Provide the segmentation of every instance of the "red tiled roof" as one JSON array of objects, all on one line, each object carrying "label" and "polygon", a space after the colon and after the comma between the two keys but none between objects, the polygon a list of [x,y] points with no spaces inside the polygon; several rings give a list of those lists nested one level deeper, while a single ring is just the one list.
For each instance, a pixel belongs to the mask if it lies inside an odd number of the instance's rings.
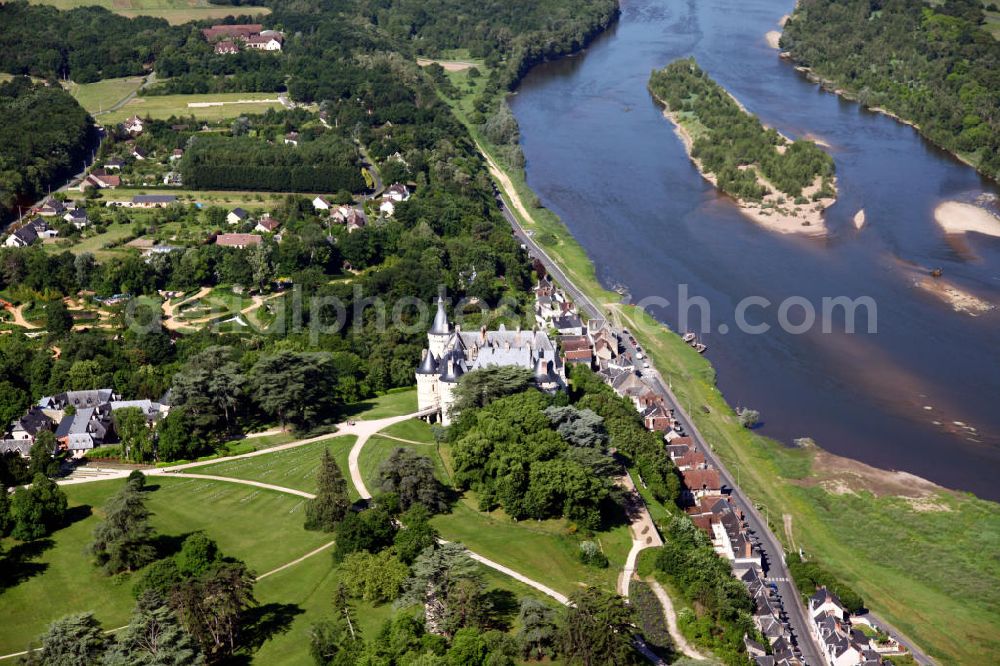
[{"label": "red tiled roof", "polygon": [[229,234],[219,234],[216,238],[216,245],[227,247],[245,247],[251,245],[258,245],[262,240],[262,236],[255,234],[250,234],[233,233]]},{"label": "red tiled roof", "polygon": [[708,490],[717,490],[721,489],[721,484],[718,470],[713,469],[696,469],[683,471],[681,472],[685,486],[692,491],[707,489]]}]

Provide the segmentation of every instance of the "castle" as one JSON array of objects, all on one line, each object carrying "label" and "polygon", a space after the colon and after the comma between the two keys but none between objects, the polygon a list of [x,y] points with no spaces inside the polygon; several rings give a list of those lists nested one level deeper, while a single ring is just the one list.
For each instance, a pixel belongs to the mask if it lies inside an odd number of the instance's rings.
[{"label": "castle", "polygon": [[543,331],[509,331],[502,325],[496,331],[487,331],[485,327],[476,332],[462,332],[457,324],[453,331],[448,321],[443,299],[439,297],[435,317],[428,333],[428,346],[416,371],[419,411],[437,408],[441,424],[448,425],[451,419],[450,411],[455,399],[454,391],[462,375],[475,370],[492,366],[516,366],[532,370],[536,385],[542,390],[553,392],[565,386],[565,373],[555,345]]}]

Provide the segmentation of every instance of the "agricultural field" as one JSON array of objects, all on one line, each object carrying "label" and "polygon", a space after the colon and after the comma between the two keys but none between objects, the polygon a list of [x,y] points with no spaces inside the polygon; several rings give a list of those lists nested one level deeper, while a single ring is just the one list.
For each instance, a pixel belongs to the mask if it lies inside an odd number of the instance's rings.
[{"label": "agricultural field", "polygon": [[31,4],[46,4],[65,10],[81,6],[99,5],[125,17],[148,16],[162,18],[175,25],[197,20],[218,19],[233,15],[265,15],[270,13],[270,9],[265,7],[247,6],[238,7],[213,5],[204,0],[31,0]]},{"label": "agricultural field", "polygon": [[156,119],[166,119],[172,116],[179,117],[195,117],[200,120],[213,121],[232,119],[245,114],[260,114],[271,108],[280,109],[282,105],[278,98],[278,93],[218,93],[210,94],[138,96],[130,100],[118,110],[100,116],[101,123],[108,124],[121,122],[133,115],[146,116]]},{"label": "agricultural field", "polygon": [[[8,538],[3,545],[9,556],[0,597],[5,608],[17,608],[19,612],[8,614],[0,625],[0,655],[25,649],[28,639],[41,633],[50,621],[69,613],[91,610],[108,629],[124,625],[133,606],[130,577],[106,577],[91,564],[84,551],[99,520],[102,504],[123,485],[121,479],[62,487],[69,498],[71,523],[46,539],[24,549]],[[174,551],[183,536],[202,529],[217,542],[224,553],[243,559],[259,575],[296,559],[329,541],[327,535],[303,530],[303,498],[214,480],[150,478],[147,504],[153,514],[152,522],[161,538],[159,545],[164,555]]]},{"label": "agricultural field", "polygon": [[187,469],[186,473],[214,475],[257,481],[314,493],[316,489],[316,473],[323,448],[327,448],[338,462],[347,478],[347,456],[356,439],[352,434],[332,438],[294,448],[252,457],[205,465]]},{"label": "agricultural field", "polygon": [[92,83],[80,84],[64,81],[63,86],[92,116],[99,117],[109,112],[111,107],[137,91],[144,81],[143,77],[127,77],[123,78],[107,79]]}]

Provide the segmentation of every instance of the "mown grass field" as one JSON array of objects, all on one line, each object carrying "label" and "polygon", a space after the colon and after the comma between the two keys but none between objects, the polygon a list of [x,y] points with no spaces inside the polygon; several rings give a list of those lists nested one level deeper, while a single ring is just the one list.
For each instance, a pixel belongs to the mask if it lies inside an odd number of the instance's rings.
[{"label": "mown grass field", "polygon": [[400,390],[394,390],[382,395],[342,407],[343,417],[366,420],[374,420],[413,413],[417,411],[417,402],[416,387]]},{"label": "mown grass field", "polygon": [[200,120],[215,121],[235,118],[241,115],[262,113],[271,108],[283,108],[278,99],[278,93],[217,93],[211,94],[138,96],[130,100],[118,110],[101,115],[100,122],[104,124],[121,122],[133,115],[146,116],[156,119],[166,119],[172,116],[179,117],[194,117]]},{"label": "mown grass field", "polygon": [[31,4],[48,4],[64,10],[82,6],[98,5],[123,16],[132,17],[141,15],[162,18],[175,25],[197,20],[217,19],[232,15],[265,15],[270,13],[270,8],[251,6],[237,7],[213,5],[204,0],[31,0]]},{"label": "mown grass field", "polygon": [[67,90],[91,115],[98,117],[108,112],[111,107],[139,89],[143,82],[143,77],[127,77],[123,78],[107,79],[92,83],[82,84],[67,82],[62,84]]},{"label": "mown grass field", "polygon": [[[761,506],[767,506],[773,523],[785,512],[793,518],[795,544],[861,593],[870,607],[944,663],[988,663],[1000,650],[1000,588],[993,583],[1000,578],[1000,561],[988,554],[1000,552],[1000,505],[967,495],[941,491],[922,504],[936,509],[928,511],[894,495],[877,496],[861,489],[848,494],[833,494],[817,483],[826,472],[814,463],[816,450],[794,450],[744,429],[716,386],[714,368],[668,328],[631,307],[618,306],[619,296],[603,288],[585,251],[551,210],[530,206],[535,196],[525,182],[523,170],[506,168],[505,173],[530,214],[530,220],[512,205],[514,214],[576,285],[628,328],[643,345],[701,431],[729,468],[740,467],[742,488]],[[446,100],[486,152],[498,163],[495,148],[484,142],[476,127],[469,124],[472,93],[459,100]],[[783,528],[773,531],[790,548]]]},{"label": "mown grass field", "polygon": [[336,460],[343,460],[342,469],[347,476],[347,456],[356,439],[353,435],[345,435],[298,447],[252,457],[223,462],[214,463],[187,469],[186,473],[215,475],[257,481],[295,489],[311,493],[316,491],[316,475],[323,448],[328,449]]},{"label": "mown grass field", "polygon": [[[52,621],[72,612],[93,611],[107,629],[125,624],[134,602],[131,592],[133,578],[108,578],[94,567],[84,551],[99,520],[102,504],[125,483],[119,479],[63,487],[70,501],[75,522],[53,534],[49,542],[42,542],[41,552],[20,564],[6,563],[4,588],[0,595],[0,655],[20,651]],[[301,498],[251,487],[208,480],[159,478],[150,479],[147,505],[154,514],[152,522],[158,534],[169,537],[163,544],[166,550],[177,547],[184,535],[201,529],[217,541],[224,553],[244,559],[258,575],[304,555],[329,540],[328,535],[305,531],[302,526],[304,508]],[[3,545],[8,554],[16,545],[8,538]],[[11,582],[18,572],[25,576],[24,580]]]}]

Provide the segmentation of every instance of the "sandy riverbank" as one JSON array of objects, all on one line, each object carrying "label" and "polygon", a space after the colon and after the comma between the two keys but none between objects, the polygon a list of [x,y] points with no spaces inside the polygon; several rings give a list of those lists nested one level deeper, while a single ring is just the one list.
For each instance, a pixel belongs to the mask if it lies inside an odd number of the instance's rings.
[{"label": "sandy riverbank", "polygon": [[855,215],[853,219],[853,222],[856,228],[856,229],[860,230],[864,225],[866,221],[866,218],[864,209],[860,209]]},{"label": "sandy riverbank", "polygon": [[766,32],[765,37],[766,41],[769,47],[773,49],[778,49],[781,48],[779,44],[782,32],[775,30]]},{"label": "sandy riverbank", "polygon": [[988,211],[978,206],[971,204],[952,201],[947,201],[938,205],[934,212],[935,220],[944,231],[949,234],[957,234],[969,232],[975,232],[1000,238],[1000,219]]},{"label": "sandy riverbank", "polygon": [[[827,230],[822,214],[824,210],[835,202],[835,197],[798,205],[790,202],[781,193],[773,193],[763,199],[761,203],[734,199],[742,214],[769,230],[789,234],[825,235]],[[700,161],[692,156],[693,138],[680,122],[676,115],[669,111],[664,104],[663,114],[675,128],[675,132],[684,144],[687,154],[705,180],[718,188],[718,181],[713,173],[705,171]],[[818,177],[816,183],[802,192],[807,199],[821,187]],[[786,199],[784,203],[778,203],[779,198]]]},{"label": "sandy riverbank", "polygon": [[915,281],[915,285],[921,290],[938,297],[949,305],[957,312],[975,316],[994,310],[997,306],[967,291],[962,290],[951,283],[941,278],[924,277]]}]

